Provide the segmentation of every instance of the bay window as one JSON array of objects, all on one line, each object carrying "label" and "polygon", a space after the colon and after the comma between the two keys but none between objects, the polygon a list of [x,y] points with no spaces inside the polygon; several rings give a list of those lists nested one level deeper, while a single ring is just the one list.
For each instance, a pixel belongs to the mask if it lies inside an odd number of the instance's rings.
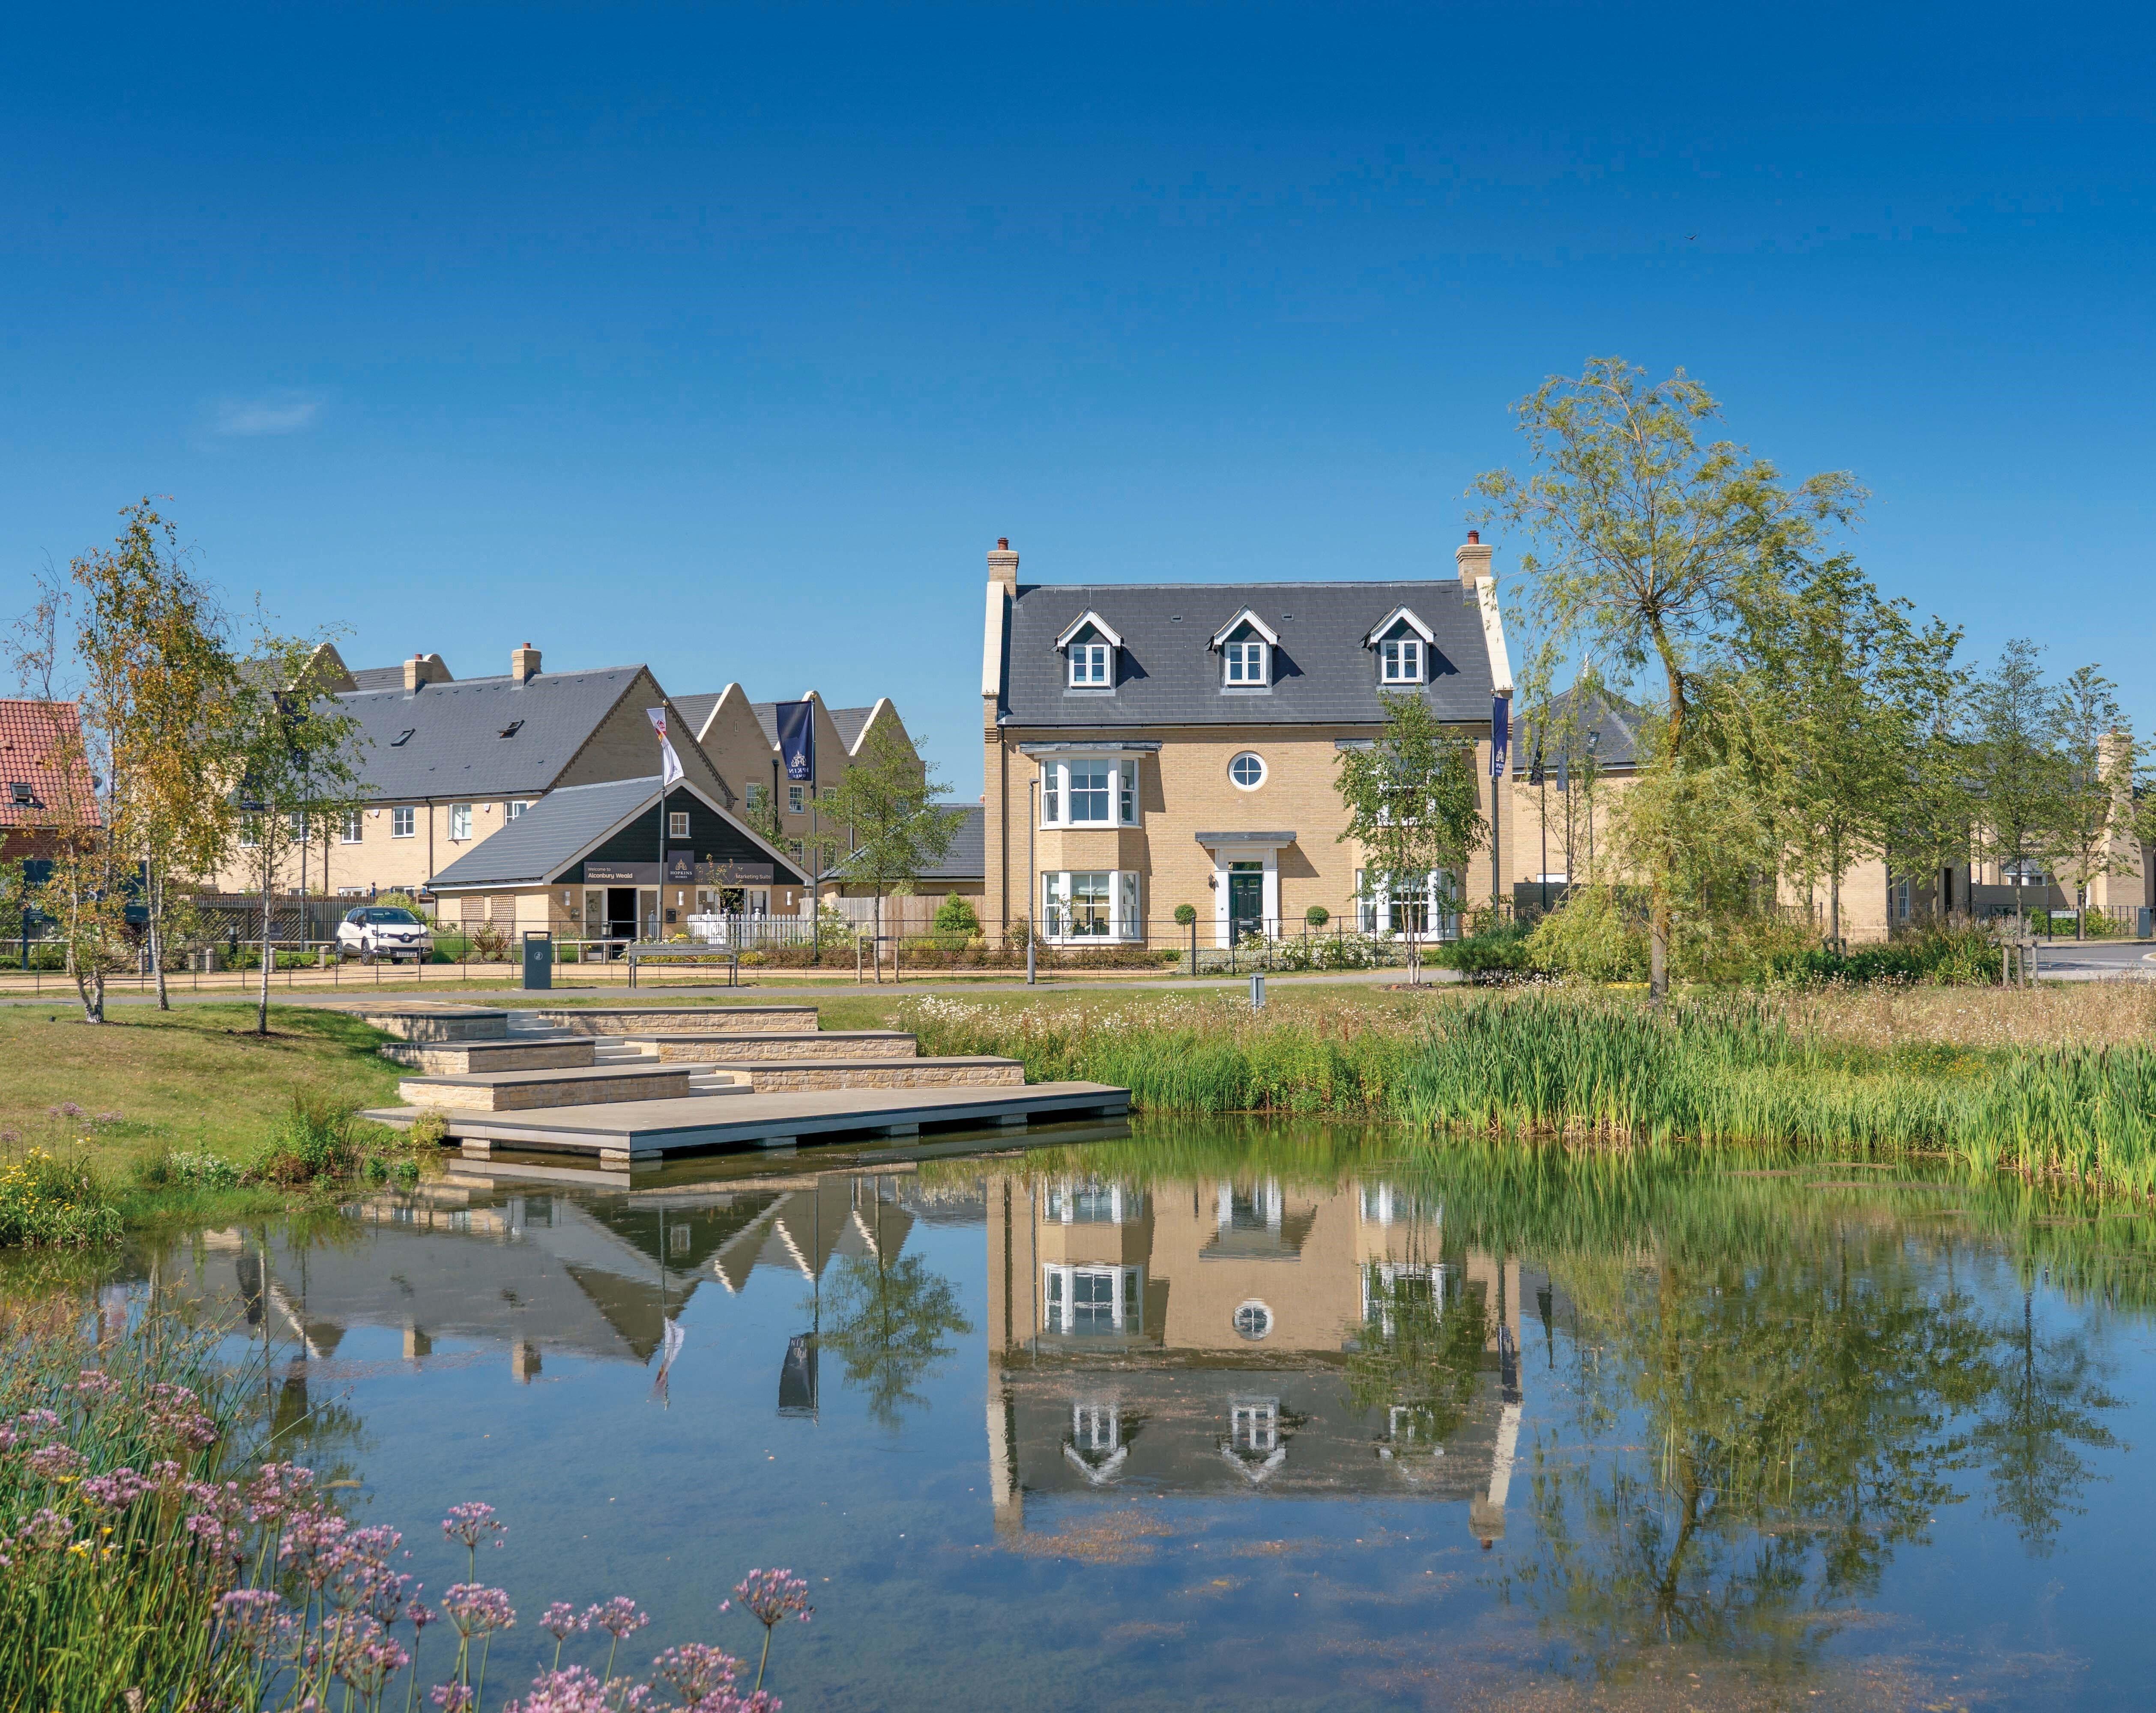
[{"label": "bay window", "polygon": [[1043,933],[1045,938],[1060,941],[1142,939],[1143,925],[1140,910],[1140,877],[1136,871],[1046,871],[1041,875]]},{"label": "bay window", "polygon": [[1137,762],[1135,758],[1075,757],[1043,762],[1040,772],[1042,827],[1131,826],[1138,824]]},{"label": "bay window", "polygon": [[1142,1268],[1108,1265],[1078,1266],[1051,1264],[1044,1268],[1044,1321],[1046,1332],[1078,1335],[1136,1332],[1142,1324]]},{"label": "bay window", "polygon": [[1452,939],[1459,936],[1458,906],[1453,878],[1447,871],[1432,870],[1424,874],[1388,876],[1381,871],[1358,869],[1355,874],[1358,929],[1364,934],[1413,936],[1418,938]]}]

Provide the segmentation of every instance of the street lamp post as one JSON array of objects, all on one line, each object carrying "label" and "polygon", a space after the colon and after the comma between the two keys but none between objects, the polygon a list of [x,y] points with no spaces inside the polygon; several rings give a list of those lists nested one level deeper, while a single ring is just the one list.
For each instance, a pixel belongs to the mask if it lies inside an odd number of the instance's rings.
[{"label": "street lamp post", "polygon": [[1038,821],[1036,798],[1040,781],[1036,777],[1029,782],[1029,892],[1026,919],[1028,928],[1027,963],[1027,982],[1029,986],[1037,984],[1037,942],[1038,934],[1034,901],[1039,897],[1038,886],[1036,834]]}]

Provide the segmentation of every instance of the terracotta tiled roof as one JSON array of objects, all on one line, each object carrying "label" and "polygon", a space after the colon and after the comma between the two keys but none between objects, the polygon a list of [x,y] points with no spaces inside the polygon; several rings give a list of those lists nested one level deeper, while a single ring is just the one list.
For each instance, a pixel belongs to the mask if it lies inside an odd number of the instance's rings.
[{"label": "terracotta tiled roof", "polygon": [[[48,827],[67,817],[69,804],[87,805],[95,815],[95,796],[86,764],[83,761],[77,710],[72,703],[0,699],[0,827]],[[62,772],[59,756],[73,751],[72,779]],[[19,802],[18,785],[28,787],[29,803]]]}]

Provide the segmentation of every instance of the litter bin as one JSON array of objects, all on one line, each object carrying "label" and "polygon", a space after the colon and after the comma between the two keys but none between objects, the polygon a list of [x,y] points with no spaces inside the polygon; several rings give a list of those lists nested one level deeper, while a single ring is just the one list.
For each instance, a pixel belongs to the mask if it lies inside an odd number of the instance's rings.
[{"label": "litter bin", "polygon": [[551,989],[553,953],[551,931],[526,931],[522,941],[522,987],[526,991]]}]

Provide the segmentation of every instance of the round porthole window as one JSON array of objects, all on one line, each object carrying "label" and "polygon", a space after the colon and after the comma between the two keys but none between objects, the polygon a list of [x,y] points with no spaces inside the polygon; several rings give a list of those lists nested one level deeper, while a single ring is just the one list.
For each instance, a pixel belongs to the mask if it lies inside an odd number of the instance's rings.
[{"label": "round porthole window", "polygon": [[1233,1324],[1239,1336],[1247,1341],[1256,1341],[1265,1338],[1272,1329],[1273,1320],[1271,1310],[1261,1301],[1252,1300],[1244,1303],[1234,1311]]},{"label": "round porthole window", "polygon": [[1245,751],[1235,756],[1230,762],[1229,772],[1232,782],[1240,788],[1246,790],[1255,789],[1264,782],[1266,777],[1266,767],[1262,758],[1254,752]]}]

